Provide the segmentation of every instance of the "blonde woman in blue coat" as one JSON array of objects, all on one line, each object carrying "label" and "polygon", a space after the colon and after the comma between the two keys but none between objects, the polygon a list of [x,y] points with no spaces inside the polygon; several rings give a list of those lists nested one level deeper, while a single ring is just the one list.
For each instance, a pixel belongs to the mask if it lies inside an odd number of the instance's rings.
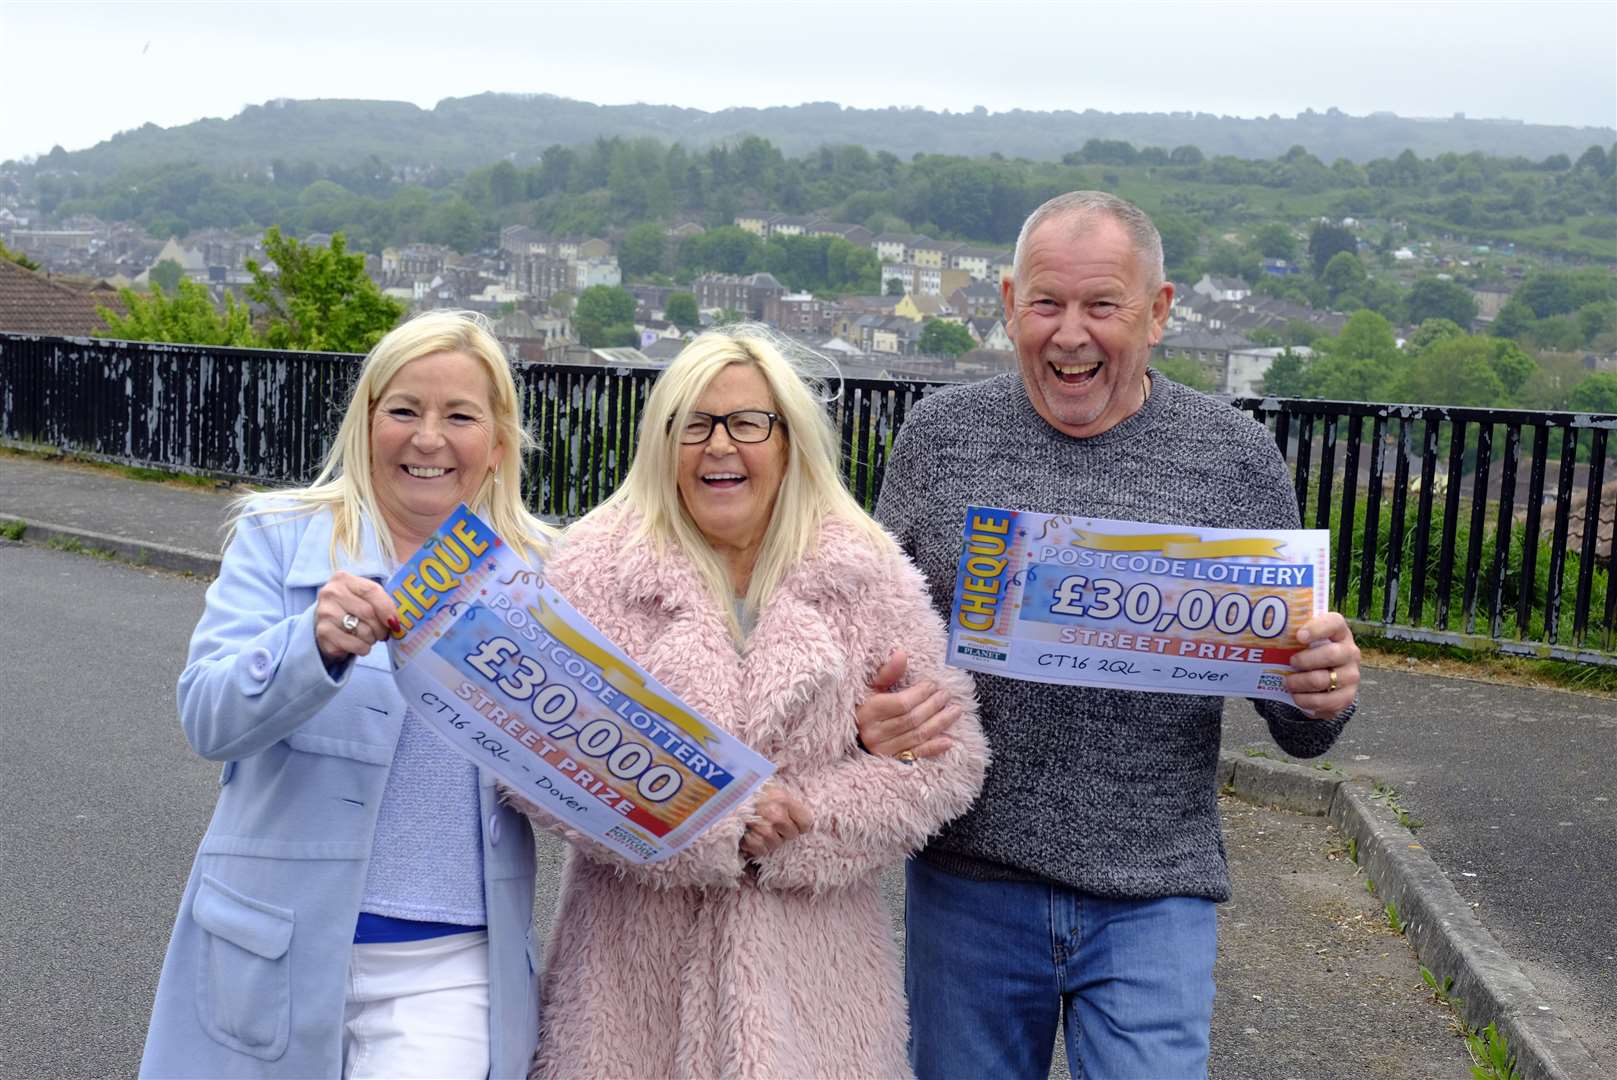
[{"label": "blonde woman in blue coat", "polygon": [[381,584],[461,501],[467,503],[519,551],[540,552],[546,531],[520,501],[520,453],[526,442],[510,368],[481,316],[433,311],[386,334],[364,363],[330,457],[312,487],[254,498],[239,514],[177,688],[182,726],[197,753],[223,763],[219,801],[187,882],[154,1004],[141,1074],[150,1077],[513,1077],[525,1075],[537,1038],[538,1010],[530,933],[535,872],[531,834],[523,816],[499,805],[492,783],[407,711],[393,681],[385,642],[397,613]]}]

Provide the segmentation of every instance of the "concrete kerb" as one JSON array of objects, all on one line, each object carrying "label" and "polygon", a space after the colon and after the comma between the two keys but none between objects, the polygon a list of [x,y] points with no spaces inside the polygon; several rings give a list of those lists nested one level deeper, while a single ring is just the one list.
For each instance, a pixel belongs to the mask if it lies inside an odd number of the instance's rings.
[{"label": "concrete kerb", "polygon": [[0,528],[14,524],[23,526],[20,539],[24,542],[104,552],[135,565],[211,578],[218,575],[220,564],[220,556],[153,542],[144,542],[0,513]]},{"label": "concrete kerb", "polygon": [[1224,753],[1220,758],[1219,781],[1242,799],[1297,812],[1325,816],[1356,845],[1356,860],[1370,878],[1382,903],[1393,902],[1417,957],[1441,985],[1453,978],[1447,992],[1468,1025],[1478,1030],[1491,1022],[1507,1038],[1522,1080],[1593,1080],[1606,1075],[1474,914],[1411,831],[1399,824],[1393,811],[1361,791],[1361,783],[1306,766]]}]

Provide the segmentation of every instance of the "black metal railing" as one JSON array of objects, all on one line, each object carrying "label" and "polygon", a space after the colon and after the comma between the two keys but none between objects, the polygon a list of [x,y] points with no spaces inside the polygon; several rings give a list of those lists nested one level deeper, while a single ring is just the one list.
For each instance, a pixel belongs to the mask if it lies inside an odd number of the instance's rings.
[{"label": "black metal railing", "polygon": [[[1386,636],[1617,665],[1617,581],[1612,558],[1617,482],[1612,416],[1243,398],[1232,403],[1267,424],[1293,470],[1303,524],[1333,531],[1333,606],[1363,628]],[[49,447],[104,460],[213,474],[267,484],[297,483],[312,478],[335,432],[360,357],[0,334],[0,442]],[[642,410],[657,368],[524,364],[516,369],[538,448],[525,462],[526,494],[536,512],[565,519],[581,515],[615,489],[628,467]],[[874,504],[895,434],[915,400],[939,388],[921,381],[847,380],[835,405],[849,486],[867,506]]]},{"label": "black metal railing", "polygon": [[1297,500],[1305,526],[1330,529],[1334,537],[1332,607],[1386,637],[1468,646],[1489,645],[1517,654],[1617,664],[1617,579],[1612,564],[1616,477],[1611,436],[1617,416],[1565,413],[1315,401],[1242,399],[1234,403],[1268,425],[1293,470]]}]

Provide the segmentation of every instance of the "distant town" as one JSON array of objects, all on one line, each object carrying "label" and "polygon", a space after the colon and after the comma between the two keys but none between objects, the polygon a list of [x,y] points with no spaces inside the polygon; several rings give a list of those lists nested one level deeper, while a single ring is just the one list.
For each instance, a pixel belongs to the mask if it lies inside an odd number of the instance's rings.
[{"label": "distant town", "polygon": [[[790,214],[737,214],[733,226],[759,237],[837,237],[875,253],[883,293],[825,298],[789,290],[771,274],[702,274],[679,286],[625,282],[611,238],[548,236],[530,227],[514,224],[501,230],[498,248],[462,255],[443,245],[411,243],[366,256],[366,270],[383,292],[414,310],[457,307],[488,314],[514,359],[555,363],[661,364],[676,354],[696,327],[680,327],[666,315],[671,295],[690,292],[703,325],[739,318],[761,321],[838,361],[848,375],[949,381],[982,378],[1015,366],[1003,318],[999,281],[1009,271],[1013,251],[902,233],[873,234],[861,225]],[[113,304],[120,289],[148,290],[164,263],[219,296],[250,281],[245,262],[264,258],[261,237],[220,229],[197,230],[183,239],[154,240],[136,226],[83,216],[38,229],[14,208],[0,206],[0,243],[37,261],[46,274],[31,314],[18,310],[15,280],[0,288],[14,303],[0,302],[0,329],[75,336],[101,332],[96,305]],[[1252,281],[1204,273],[1197,280],[1177,282],[1168,332],[1157,351],[1158,359],[1191,361],[1206,373],[1213,392],[1238,396],[1257,393],[1273,360],[1289,349],[1307,356],[1307,346],[1273,342],[1301,324],[1328,336],[1340,332],[1347,315],[1255,292]],[[576,341],[570,317],[572,301],[592,286],[621,287],[634,297],[637,345],[589,348]],[[1456,245],[1430,242],[1394,250],[1395,262],[1440,271],[1466,263]],[[960,327],[970,337],[967,348],[929,355],[921,347],[924,326],[933,319]],[[1481,327],[1491,322],[1510,295],[1508,286],[1472,290]],[[1287,276],[1303,269],[1286,259],[1266,258],[1259,264],[1264,275]],[[704,226],[688,221],[666,228],[670,242],[701,234]],[[328,245],[330,234],[302,236],[305,245]],[[1601,356],[1601,370],[1617,370],[1617,361]]]}]

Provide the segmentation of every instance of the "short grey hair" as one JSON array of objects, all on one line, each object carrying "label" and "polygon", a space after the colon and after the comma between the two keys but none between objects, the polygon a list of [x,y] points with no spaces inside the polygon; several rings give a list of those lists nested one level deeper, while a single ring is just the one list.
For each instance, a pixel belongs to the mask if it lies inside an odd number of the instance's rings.
[{"label": "short grey hair", "polygon": [[1147,292],[1154,291],[1165,281],[1163,249],[1160,234],[1151,219],[1137,206],[1109,193],[1098,191],[1074,191],[1051,198],[1032,212],[1023,224],[1017,239],[1013,260],[1013,280],[1019,283],[1024,275],[1026,252],[1030,238],[1040,225],[1054,219],[1071,217],[1081,219],[1099,215],[1111,218],[1124,230],[1139,258],[1147,280]]}]

